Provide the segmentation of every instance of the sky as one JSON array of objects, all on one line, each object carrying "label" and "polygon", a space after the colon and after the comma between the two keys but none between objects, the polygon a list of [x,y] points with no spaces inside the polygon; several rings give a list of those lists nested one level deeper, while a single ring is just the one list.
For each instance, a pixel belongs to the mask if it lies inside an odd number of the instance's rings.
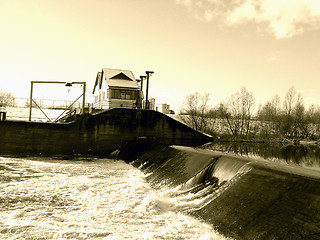
[{"label": "sky", "polygon": [[[30,97],[30,81],[85,81],[87,85],[87,97],[90,98],[97,72],[104,68],[131,70],[137,79],[147,71],[155,71],[150,80],[149,96],[156,98],[156,104],[168,103],[173,110],[178,112],[187,94],[197,92],[210,94],[210,104],[214,106],[228,98],[243,87],[253,93],[257,106],[269,100],[277,93],[283,101],[286,92],[292,87],[302,94],[306,106],[320,103],[320,0],[169,0],[0,0],[0,90],[10,91],[17,97]],[[62,97],[69,93],[62,87],[42,86],[35,90],[35,95],[45,98]]]}]

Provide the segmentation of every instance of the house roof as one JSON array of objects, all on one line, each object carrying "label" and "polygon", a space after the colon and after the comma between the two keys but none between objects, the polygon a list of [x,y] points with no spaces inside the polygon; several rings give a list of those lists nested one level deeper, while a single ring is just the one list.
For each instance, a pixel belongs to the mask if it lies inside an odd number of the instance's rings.
[{"label": "house roof", "polygon": [[109,87],[131,88],[135,89],[139,89],[139,87],[138,83],[135,78],[132,72],[128,70],[121,70],[104,68],[102,70],[104,74],[106,80]]},{"label": "house roof", "polygon": [[96,88],[99,84],[99,89],[101,89],[102,85],[102,79],[101,81],[102,73],[103,72],[98,72],[97,74],[95,83],[92,94],[94,94]]},{"label": "house roof", "polygon": [[134,76],[132,72],[128,70],[111,69],[107,68],[103,68],[102,71],[97,73],[96,79],[93,91],[93,95],[98,85],[100,90],[104,81],[105,79],[109,87],[118,88],[123,88],[138,89],[140,88],[137,81]]}]

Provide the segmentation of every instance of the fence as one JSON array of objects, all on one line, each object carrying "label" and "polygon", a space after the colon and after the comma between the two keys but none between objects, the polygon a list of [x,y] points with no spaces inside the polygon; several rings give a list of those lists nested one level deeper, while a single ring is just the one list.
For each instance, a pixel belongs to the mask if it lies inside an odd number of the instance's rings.
[{"label": "fence", "polygon": [[[33,99],[41,108],[56,109],[69,109],[71,104],[73,103],[73,101],[65,100],[45,99]],[[29,107],[30,105],[30,99],[28,98],[15,98],[15,100],[13,106],[18,107]],[[80,108],[81,104],[82,106],[82,101],[78,101],[73,104],[73,108]],[[36,106],[33,102],[33,107],[37,107]]]},{"label": "fence", "polygon": [[[54,121],[58,118],[67,115],[69,111],[73,110],[75,112],[76,109],[80,109],[81,105],[82,105],[82,101],[78,101],[74,103],[74,101],[65,100],[45,99],[33,99],[34,103],[32,105],[32,120],[35,121],[45,122],[51,120],[49,121]],[[27,121],[29,118],[30,98],[15,98],[14,103],[10,106],[2,107],[4,112],[6,112],[6,119],[9,120]],[[41,110],[37,107],[40,106]]]},{"label": "fence", "polygon": [[101,100],[99,101],[94,103],[93,106],[96,109],[102,109],[119,108],[136,108],[136,102],[134,101],[115,101],[105,100]]}]

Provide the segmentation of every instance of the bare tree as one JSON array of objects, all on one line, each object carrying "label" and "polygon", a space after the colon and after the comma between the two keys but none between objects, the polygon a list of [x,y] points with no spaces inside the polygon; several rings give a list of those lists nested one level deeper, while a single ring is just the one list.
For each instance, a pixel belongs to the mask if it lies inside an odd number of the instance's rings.
[{"label": "bare tree", "polygon": [[221,109],[223,109],[224,114],[229,126],[230,131],[234,135],[248,135],[252,118],[253,112],[254,103],[254,98],[252,93],[247,91],[246,87],[242,87],[240,91],[237,92],[231,96],[226,104],[221,105]]},{"label": "bare tree", "polygon": [[237,135],[238,133],[237,125],[234,126],[231,113],[228,108],[228,105],[229,104],[221,102],[218,108],[218,109],[220,117],[226,119],[227,123],[227,124],[232,135]]},{"label": "bare tree", "polygon": [[271,100],[266,102],[261,108],[258,113],[261,120],[268,121],[272,121],[276,118],[280,111],[280,99],[279,95],[275,95]]},{"label": "bare tree", "polygon": [[197,93],[187,95],[187,96],[182,107],[180,111],[180,115],[183,122],[195,129],[199,131],[205,131],[207,127],[207,117],[208,109],[209,93],[204,93],[202,96],[200,93],[196,92]]},{"label": "bare tree", "polygon": [[273,96],[271,100],[271,104],[272,114],[271,118],[274,120],[276,119],[281,110],[280,105],[280,98],[278,94],[277,94]]},{"label": "bare tree", "polygon": [[14,95],[10,92],[0,91],[0,105],[3,106],[14,106],[15,104],[15,99]]},{"label": "bare tree", "polygon": [[248,92],[246,88],[244,87],[242,87],[240,91],[241,95],[242,113],[242,134],[248,135],[252,118],[254,105],[255,103],[254,99],[253,94],[252,92]]},{"label": "bare tree", "polygon": [[293,109],[296,98],[297,93],[294,87],[291,87],[286,94],[285,97],[284,104],[283,102],[284,108],[286,115],[291,116],[292,114]]},{"label": "bare tree", "polygon": [[261,129],[264,134],[271,135],[277,134],[279,131],[281,122],[280,117],[281,110],[280,105],[280,99],[279,95],[274,95],[271,100],[266,102],[259,110],[257,115],[259,120],[260,120]]},{"label": "bare tree", "polygon": [[296,95],[297,95],[296,91],[294,87],[291,87],[287,92],[283,103],[284,109],[284,120],[283,131],[285,135],[292,135],[293,116],[294,105],[296,100]]},{"label": "bare tree", "polygon": [[303,99],[301,94],[299,93],[297,96],[294,108],[294,113],[293,118],[294,122],[293,123],[293,127],[292,131],[294,136],[298,137],[299,136],[308,136],[309,132],[309,125],[307,121]]},{"label": "bare tree", "polygon": [[319,137],[320,129],[320,106],[311,105],[306,113],[306,120],[309,126],[308,138],[309,137],[314,137],[318,135]]}]

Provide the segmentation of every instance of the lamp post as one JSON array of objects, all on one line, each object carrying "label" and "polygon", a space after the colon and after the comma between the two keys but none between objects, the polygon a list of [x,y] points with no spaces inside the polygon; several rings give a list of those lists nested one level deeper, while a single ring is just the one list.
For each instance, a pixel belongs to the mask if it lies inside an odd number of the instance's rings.
[{"label": "lamp post", "polygon": [[149,109],[148,92],[149,86],[149,80],[150,76],[155,72],[151,71],[146,71],[147,76],[147,80],[146,93],[146,109]]},{"label": "lamp post", "polygon": [[140,76],[141,87],[141,91],[143,91],[143,81],[148,77],[146,76]]},{"label": "lamp post", "polygon": [[[71,82],[71,83],[59,81],[31,81],[30,98],[29,115],[29,121],[31,121],[32,113],[33,95],[33,86],[35,83],[56,84],[63,84],[68,87],[72,86],[74,84],[79,84],[83,85],[83,92],[80,96],[75,102],[82,96],[82,114],[84,114],[85,104],[85,98],[86,86],[86,82]],[[50,122],[50,120],[47,115],[43,112],[41,108],[40,109],[48,119]],[[37,106],[36,102],[35,103]],[[70,106],[71,107],[73,104]]]},{"label": "lamp post", "polygon": [[[148,77],[146,76],[140,76],[140,78],[139,82],[141,82],[140,86],[140,90],[143,94],[143,81]],[[142,100],[142,109],[144,109],[143,102]]]}]

